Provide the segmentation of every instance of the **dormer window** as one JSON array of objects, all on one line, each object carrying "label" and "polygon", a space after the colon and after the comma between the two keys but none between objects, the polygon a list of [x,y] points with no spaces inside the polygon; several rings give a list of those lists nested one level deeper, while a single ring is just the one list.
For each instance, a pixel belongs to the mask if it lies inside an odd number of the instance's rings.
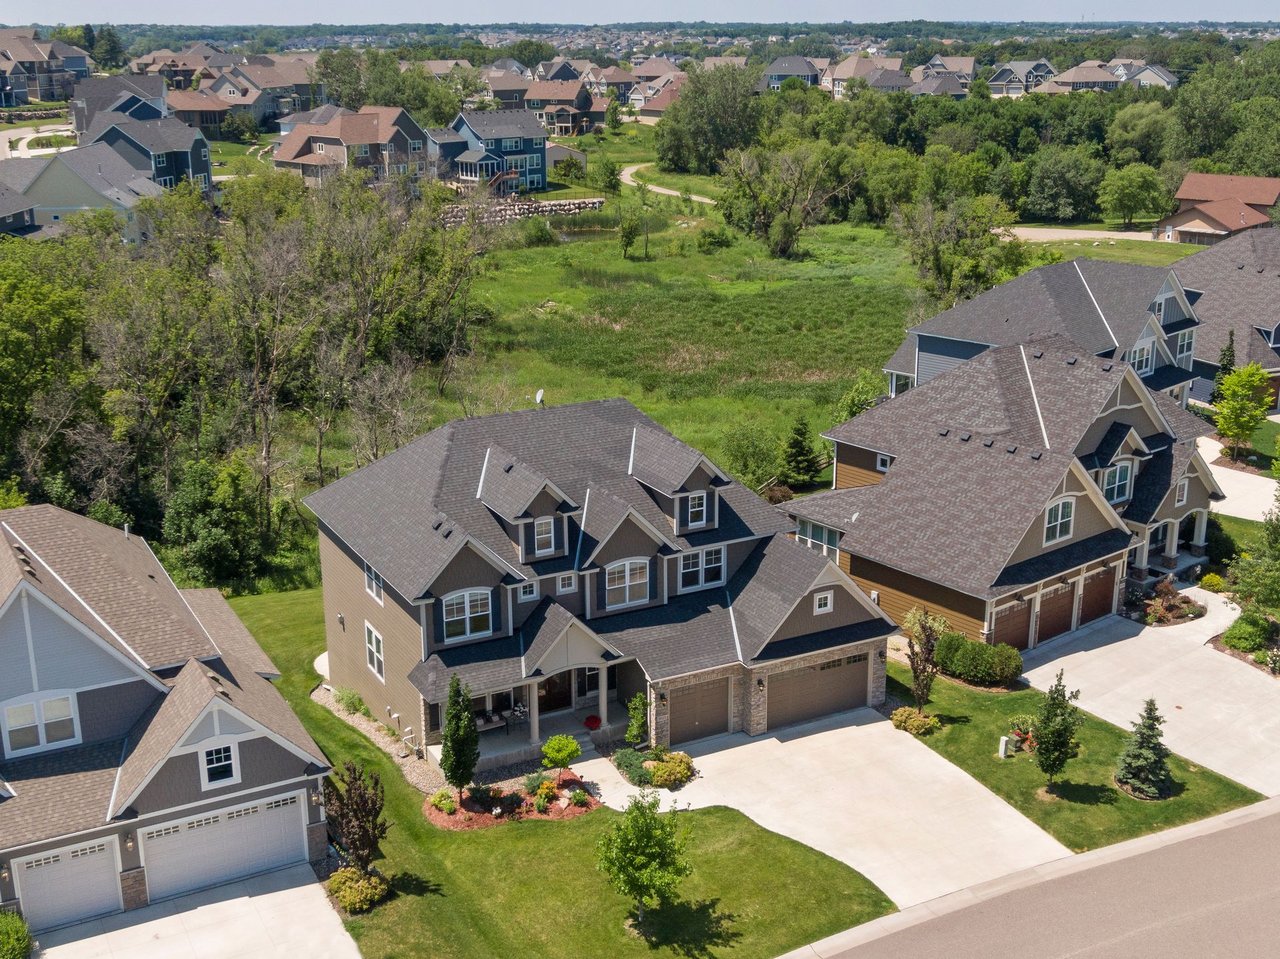
[{"label": "dormer window", "polygon": [[371,565],[366,562],[364,566],[366,592],[376,600],[379,604],[383,603],[384,596],[383,589],[383,581],[381,576]]},{"label": "dormer window", "polygon": [[881,453],[877,453],[876,458],[876,471],[883,473],[887,473],[892,463],[893,457],[887,454]]},{"label": "dormer window", "polygon": [[201,781],[202,791],[237,784],[241,781],[238,760],[238,749],[236,743],[225,743],[204,749],[201,753]]},{"label": "dormer window", "polygon": [[709,548],[703,551],[686,553],[681,555],[680,588],[684,591],[722,584],[724,580],[724,548],[718,546]]},{"label": "dormer window", "polygon": [[1131,354],[1131,364],[1136,372],[1141,376],[1146,376],[1152,371],[1153,363],[1152,347],[1150,343],[1143,343],[1135,346]]},{"label": "dormer window", "polygon": [[1175,353],[1176,359],[1179,363],[1192,355],[1194,347],[1194,330],[1185,330],[1177,334],[1175,342]]},{"label": "dormer window", "polygon": [[706,523],[707,517],[707,495],[703,492],[695,492],[688,495],[688,511],[687,526],[691,528],[703,527]]},{"label": "dormer window", "polygon": [[1155,301],[1155,315],[1158,320],[1162,320],[1164,311],[1164,299],[1160,298]]},{"label": "dormer window", "polygon": [[1046,512],[1046,521],[1044,541],[1045,546],[1068,538],[1072,535],[1074,505],[1074,501],[1070,499],[1064,499],[1052,504]]},{"label": "dormer window", "polygon": [[534,550],[536,556],[543,556],[554,552],[554,517],[540,517],[534,521]]},{"label": "dormer window", "polygon": [[445,641],[475,638],[489,635],[492,631],[491,597],[490,590],[465,590],[446,597],[443,604],[444,626]]},{"label": "dormer window", "polygon": [[1103,475],[1103,492],[1108,502],[1114,505],[1129,500],[1132,474],[1132,465],[1127,462],[1121,462],[1107,469]]},{"label": "dormer window", "polygon": [[646,603],[649,598],[649,561],[645,559],[633,559],[618,562],[606,568],[605,575],[606,594],[605,598],[606,608],[616,608]]},{"label": "dormer window", "polygon": [[5,750],[9,755],[49,748],[60,745],[71,745],[79,741],[78,726],[74,696],[70,694],[50,696],[46,693],[43,698],[34,698],[6,705],[2,713]]}]

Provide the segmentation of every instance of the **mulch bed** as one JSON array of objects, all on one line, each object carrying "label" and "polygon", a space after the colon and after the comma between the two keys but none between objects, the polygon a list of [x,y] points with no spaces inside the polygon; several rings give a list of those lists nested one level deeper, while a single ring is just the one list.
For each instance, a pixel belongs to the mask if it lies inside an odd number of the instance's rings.
[{"label": "mulch bed", "polygon": [[[1212,461],[1211,465],[1221,467],[1255,475],[1271,477],[1272,457],[1251,451],[1242,453],[1240,459],[1233,461],[1229,454],[1220,456]],[[1251,463],[1247,458],[1251,456],[1255,457],[1255,461]]]},{"label": "mulch bed", "polygon": [[1264,664],[1257,663],[1253,658],[1253,654],[1228,647],[1222,641],[1222,633],[1211,638],[1207,643],[1213,648],[1251,666],[1256,669],[1263,672],[1269,676],[1273,675],[1268,667]]},{"label": "mulch bed", "polygon": [[[482,805],[464,789],[462,805],[451,815],[435,808],[428,799],[423,806],[423,813],[427,820],[439,828],[454,831],[462,831],[487,828],[518,820],[549,820],[558,821],[572,819],[598,808],[601,804],[578,776],[570,769],[561,781],[559,789],[560,800],[553,801],[545,813],[539,813],[534,806],[534,797],[525,794],[522,788],[505,791],[501,797]],[[566,800],[576,788],[587,792],[587,803],[583,806],[576,806]],[[500,806],[503,811],[502,816],[495,816],[492,810]]]}]

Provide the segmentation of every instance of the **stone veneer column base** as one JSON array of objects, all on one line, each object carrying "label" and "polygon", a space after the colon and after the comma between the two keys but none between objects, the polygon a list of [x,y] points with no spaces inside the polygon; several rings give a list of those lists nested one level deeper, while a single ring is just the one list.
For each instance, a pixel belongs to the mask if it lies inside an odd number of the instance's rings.
[{"label": "stone veneer column base", "polygon": [[307,835],[308,857],[311,862],[316,862],[324,859],[327,855],[328,843],[327,822],[307,824]]},{"label": "stone veneer column base", "polygon": [[123,904],[125,910],[132,910],[146,906],[149,902],[146,881],[145,868],[139,867],[123,871],[120,876]]}]

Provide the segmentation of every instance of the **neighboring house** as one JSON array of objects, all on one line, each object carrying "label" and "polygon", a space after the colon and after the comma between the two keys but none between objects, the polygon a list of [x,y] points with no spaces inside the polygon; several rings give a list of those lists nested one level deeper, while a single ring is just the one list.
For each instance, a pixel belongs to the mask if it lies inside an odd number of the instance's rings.
[{"label": "neighboring house", "polygon": [[499,109],[524,109],[526,93],[532,82],[520,73],[501,70],[491,70],[482,75],[482,79],[492,99]]},{"label": "neighboring house", "polygon": [[683,72],[675,62],[668,58],[660,56],[647,58],[641,63],[632,66],[629,72],[639,81],[652,81],[668,74]]},{"label": "neighboring house", "polygon": [[532,82],[525,93],[524,103],[526,110],[533,112],[548,131],[555,135],[567,136],[590,132],[590,121],[586,114],[590,110],[592,97],[582,80],[545,80]]},{"label": "neighboring house", "polygon": [[78,138],[83,138],[99,113],[112,113],[139,120],[154,120],[169,115],[164,81],[161,77],[120,76],[92,77],[80,81],[76,84],[70,103],[70,111],[74,132]]},{"label": "neighboring house", "polygon": [[10,59],[0,51],[0,107],[14,107],[27,103],[27,84],[25,71],[19,63]]},{"label": "neighboring house", "polygon": [[144,121],[109,113],[99,113],[83,138],[86,143],[106,143],[141,174],[150,178],[161,187],[172,187],[186,178],[191,180],[206,194],[212,189],[212,173],[208,142],[198,128],[190,127],[173,117]]},{"label": "neighboring house", "polygon": [[562,81],[567,82],[579,80],[583,71],[576,68],[572,62],[560,57],[558,57],[550,61],[539,62],[533,70],[532,81]]},{"label": "neighboring house", "polygon": [[490,65],[491,69],[515,74],[528,78],[530,74],[528,68],[518,61],[509,57],[504,57],[496,60]]},{"label": "neighboring house", "polygon": [[1156,236],[1166,241],[1211,245],[1238,232],[1272,225],[1271,214],[1280,197],[1280,178],[1271,178],[1198,173],[1188,173],[1174,196],[1178,203],[1178,210],[1158,223],[1155,229]]},{"label": "neighboring house", "polygon": [[624,103],[639,80],[635,76],[620,67],[608,67],[589,70],[584,76],[584,80],[592,96],[617,98]]},{"label": "neighboring house", "polygon": [[21,105],[38,100],[45,101],[70,100],[75,83],[88,77],[92,71],[93,61],[84,50],[61,41],[38,40],[29,28],[0,29],[0,71],[8,77],[9,97],[14,102],[3,105]]},{"label": "neighboring house", "polygon": [[[456,420],[311,495],[306,502],[318,517],[328,651],[332,683],[354,690],[410,746],[436,756],[450,678],[457,676],[468,688],[479,721],[496,729],[481,733],[481,765],[503,764],[513,755],[536,756],[543,738],[561,729],[580,734],[586,713],[598,716],[606,736],[625,728],[625,704],[640,692],[647,698],[651,741],[667,745],[741,729],[753,735],[830,712],[883,702],[885,638],[894,627],[837,566],[786,537],[795,524],[623,399]],[[523,709],[528,729],[512,730]]]},{"label": "neighboring house", "polygon": [[561,144],[553,144],[546,145],[546,162],[548,171],[554,172],[559,163],[569,160],[576,161],[584,172],[588,169],[587,153]]},{"label": "neighboring house", "polygon": [[885,366],[892,396],[924,383],[993,347],[1021,343],[1036,335],[1061,334],[1096,356],[1128,361],[1151,390],[1165,392],[1184,405],[1189,383],[1194,379],[1193,360],[1198,322],[1196,305],[1201,293],[1182,284],[1180,268],[1138,266],[1084,258],[1040,267],[956,306],[908,330],[906,339]]},{"label": "neighboring house", "polygon": [[[901,73],[902,57],[877,57],[854,55],[831,66],[824,71],[820,82],[823,88],[830,90],[835,98],[844,98],[853,80],[861,80],[869,83],[871,77],[877,70]],[[908,81],[903,87],[910,86]]]},{"label": "neighboring house", "polygon": [[1042,83],[1037,92],[1049,94],[1060,94],[1084,91],[1100,91],[1107,92],[1115,90],[1123,81],[1105,67],[1100,65],[1085,63],[1071,68]]},{"label": "neighboring house", "polygon": [[166,92],[166,104],[171,115],[186,125],[200,130],[209,139],[221,139],[222,126],[233,110],[232,104],[204,90],[186,88],[182,89],[172,88]]},{"label": "neighboring house", "polygon": [[668,75],[661,87],[653,96],[648,97],[638,111],[641,118],[654,121],[661,118],[664,113],[679,97],[687,78],[686,73]]},{"label": "neighboring house", "polygon": [[[628,101],[631,108],[637,111],[643,111],[648,104],[663,94],[670,88],[677,88],[687,79],[687,74],[680,72],[671,72],[653,80],[639,82],[633,89]],[[666,101],[670,101],[674,95],[666,97]]]},{"label": "neighboring house", "polygon": [[876,68],[863,77],[858,78],[870,88],[884,93],[903,92],[909,90],[913,84],[908,75],[899,69]]},{"label": "neighboring house", "polygon": [[1046,82],[1053,79],[1057,74],[1055,68],[1046,60],[1042,58],[1037,60],[1024,60],[1003,62],[995,64],[992,75],[987,81],[992,97],[1001,97],[1016,98],[1035,91]]},{"label": "neighboring house", "polygon": [[1129,74],[1125,82],[1142,88],[1153,87],[1164,89],[1174,89],[1178,84],[1178,79],[1167,68],[1157,65],[1148,64]]},{"label": "neighboring house", "polygon": [[59,224],[71,215],[89,210],[106,209],[116,213],[124,224],[124,238],[132,242],[141,238],[132,211],[140,199],[162,195],[163,189],[148,177],[138,171],[107,143],[95,143],[51,155],[29,158],[16,158],[0,161],[0,183],[21,194],[34,205],[36,225],[43,227]]},{"label": "neighboring house", "polygon": [[1202,319],[1195,341],[1195,368],[1200,377],[1192,384],[1191,397],[1202,402],[1209,402],[1222,349],[1233,334],[1237,367],[1256,362],[1269,374],[1272,410],[1280,404],[1280,316],[1276,310],[1280,300],[1280,230],[1253,230],[1238,234],[1178,262],[1176,270],[1185,283],[1203,292],[1196,305]]},{"label": "neighboring house", "polygon": [[208,43],[197,42],[179,52],[162,49],[141,56],[131,61],[127,68],[129,73],[163,77],[171,88],[187,89],[200,80],[215,77],[220,70],[231,67],[243,59]]},{"label": "neighboring house", "polygon": [[822,71],[811,59],[799,56],[786,56],[775,59],[766,69],[756,88],[758,92],[780,90],[783,83],[788,79],[795,78],[799,80],[806,86],[819,86]]},{"label": "neighboring house", "polygon": [[297,123],[278,145],[273,156],[274,166],[300,173],[308,185],[317,185],[329,173],[348,168],[368,170],[373,183],[404,175],[415,181],[428,173],[428,159],[425,150],[426,133],[403,108],[396,107],[364,106],[357,113],[345,110],[326,111],[322,109],[314,115],[325,122]]},{"label": "neighboring house", "polygon": [[914,85],[931,79],[953,77],[962,89],[967,92],[968,86],[977,77],[976,61],[974,57],[963,57],[934,55],[929,61],[912,69],[909,74]]},{"label": "neighboring house", "polygon": [[947,75],[931,76],[912,81],[906,92],[913,97],[920,96],[940,96],[959,100],[967,97],[967,87],[957,76]]},{"label": "neighboring house", "polygon": [[285,137],[299,125],[325,125],[343,116],[354,115],[355,111],[331,104],[327,104],[310,110],[298,112],[282,117],[278,122],[280,137]]},{"label": "neighboring house", "polygon": [[1098,61],[1085,61],[1089,65],[1100,66],[1110,72],[1122,81],[1130,79],[1138,72],[1147,66],[1146,61],[1141,59],[1132,59],[1114,58],[1105,63]]},{"label": "neighboring house", "polygon": [[28,232],[35,226],[35,203],[22,194],[0,182],[0,234],[16,235]]},{"label": "neighboring house", "polygon": [[281,114],[312,110],[327,103],[327,92],[324,84],[315,79],[315,57],[282,53],[269,55],[253,55],[248,57],[245,64],[247,68],[267,67],[274,71],[274,78],[278,88],[286,88],[290,90],[286,101],[282,98],[279,105]]},{"label": "neighboring house", "polygon": [[438,79],[445,79],[456,69],[472,69],[472,65],[468,59],[434,59],[421,61],[401,61],[401,70],[418,67]]},{"label": "neighboring house", "polygon": [[[546,184],[546,131],[540,119],[530,110],[466,111],[459,114],[451,126],[452,131],[465,139],[467,149],[456,152],[451,158],[452,165],[447,175],[469,186],[485,185],[499,195],[543,189]],[[453,153],[457,148],[452,144],[447,151]]]},{"label": "neighboring house", "polygon": [[823,435],[835,443],[835,490],[793,500],[783,507],[799,521],[798,539],[833,558],[897,622],[916,606],[942,616],[971,639],[1025,649],[1117,611],[1127,571],[1135,585],[1149,586],[1154,577],[1203,562],[1210,502],[1222,495],[1194,440],[1212,428],[1164,394],[1151,391],[1129,364],[1095,356],[1060,335],[990,349],[908,393],[886,401]]},{"label": "neighboring house", "polygon": [[269,680],[280,675],[216,589],[177,590],[143,538],[43,504],[0,512],[0,876],[0,909],[17,908],[36,932],[162,900],[284,866],[325,857],[327,828],[320,790],[330,764]]},{"label": "neighboring house", "polygon": [[743,56],[707,56],[702,62],[702,68],[707,71],[722,67],[745,68],[747,65],[747,57]]}]

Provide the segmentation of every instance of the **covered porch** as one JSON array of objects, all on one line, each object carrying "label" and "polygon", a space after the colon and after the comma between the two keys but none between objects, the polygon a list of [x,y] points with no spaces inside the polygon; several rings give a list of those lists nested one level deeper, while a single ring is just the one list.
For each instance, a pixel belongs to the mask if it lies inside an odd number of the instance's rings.
[{"label": "covered porch", "polygon": [[1179,580],[1192,568],[1206,565],[1207,529],[1209,510],[1205,508],[1192,510],[1181,518],[1155,522],[1144,528],[1134,529],[1140,541],[1130,550],[1129,571],[1131,580],[1144,586],[1170,575]]}]

